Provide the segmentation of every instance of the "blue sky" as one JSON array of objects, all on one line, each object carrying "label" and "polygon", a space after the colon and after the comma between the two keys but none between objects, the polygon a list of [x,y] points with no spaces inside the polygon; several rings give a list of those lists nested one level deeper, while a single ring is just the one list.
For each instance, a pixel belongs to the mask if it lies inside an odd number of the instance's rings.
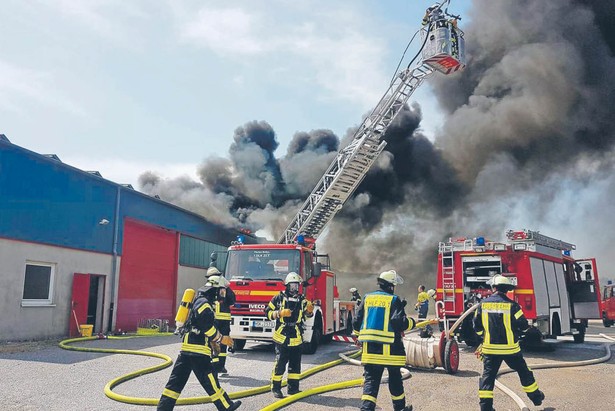
[{"label": "blue sky", "polygon": [[[56,153],[64,162],[86,170],[98,170],[106,179],[135,185],[140,174],[148,169],[166,177],[195,173],[196,165],[209,156],[226,156],[235,128],[253,120],[265,120],[273,126],[280,144],[276,155],[283,155],[294,132],[331,128],[340,138],[374,106],[385,91],[409,38],[419,26],[424,11],[433,1],[413,0],[365,1],[359,0],[282,2],[277,0],[220,2],[206,1],[39,0],[35,1],[5,0],[0,15],[3,30],[0,39],[0,130],[14,143],[38,153]],[[427,83],[411,97],[423,106],[424,119],[422,127],[431,136],[442,120]],[[470,0],[453,0],[450,10],[464,15]],[[406,55],[413,56],[418,48],[417,40]]]}]

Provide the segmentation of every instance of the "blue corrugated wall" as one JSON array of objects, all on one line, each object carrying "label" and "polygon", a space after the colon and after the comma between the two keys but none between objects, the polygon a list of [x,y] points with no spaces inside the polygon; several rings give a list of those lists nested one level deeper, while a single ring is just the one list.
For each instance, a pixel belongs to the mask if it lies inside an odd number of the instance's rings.
[{"label": "blue corrugated wall", "polygon": [[[118,190],[120,194],[119,229],[117,252],[121,255],[123,232],[123,221],[126,216],[222,245],[227,245],[236,238],[237,232],[219,227],[192,213],[122,186],[4,141],[0,140],[0,237],[107,253],[112,253],[116,201]],[[110,224],[100,225],[102,219],[108,219]]]}]

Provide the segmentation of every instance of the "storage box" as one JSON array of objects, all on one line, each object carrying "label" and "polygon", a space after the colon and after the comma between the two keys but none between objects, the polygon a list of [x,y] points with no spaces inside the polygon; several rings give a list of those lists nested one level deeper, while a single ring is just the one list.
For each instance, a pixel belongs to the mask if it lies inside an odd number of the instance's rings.
[{"label": "storage box", "polygon": [[83,337],[91,337],[92,335],[93,329],[93,325],[80,325],[80,332]]}]

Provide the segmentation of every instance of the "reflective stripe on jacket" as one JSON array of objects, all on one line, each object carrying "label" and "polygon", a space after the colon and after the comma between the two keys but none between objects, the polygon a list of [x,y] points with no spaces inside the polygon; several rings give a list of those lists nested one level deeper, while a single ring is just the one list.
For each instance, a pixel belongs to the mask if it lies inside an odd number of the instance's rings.
[{"label": "reflective stripe on jacket", "polygon": [[306,312],[307,302],[304,296],[300,294],[295,297],[288,296],[285,292],[281,292],[272,298],[265,310],[266,315],[269,320],[274,320],[273,316],[274,312],[284,309],[291,309],[291,316],[284,318],[277,318],[273,339],[276,343],[286,345],[291,347],[301,345],[303,341],[302,336],[304,318],[309,317]]},{"label": "reflective stripe on jacket", "polygon": [[405,366],[406,357],[402,339],[402,333],[415,327],[415,321],[405,316],[404,305],[398,296],[381,291],[365,294],[362,303],[359,307],[355,321],[353,325],[355,330],[359,330],[359,339],[363,344],[363,351],[361,360],[363,364],[374,364],[388,366]]},{"label": "reflective stripe on jacket", "polygon": [[183,337],[181,347],[181,352],[211,356],[211,349],[209,343],[210,339],[216,336],[218,332],[214,324],[214,313],[210,304],[206,298],[201,295],[195,301],[192,309],[189,315],[190,329]]},{"label": "reflective stripe on jacket", "polygon": [[502,293],[496,292],[496,293],[482,301],[474,316],[474,329],[478,335],[483,337],[482,353],[487,354],[510,355],[520,352],[519,339],[519,333],[525,331],[530,327],[519,304],[512,300]]}]

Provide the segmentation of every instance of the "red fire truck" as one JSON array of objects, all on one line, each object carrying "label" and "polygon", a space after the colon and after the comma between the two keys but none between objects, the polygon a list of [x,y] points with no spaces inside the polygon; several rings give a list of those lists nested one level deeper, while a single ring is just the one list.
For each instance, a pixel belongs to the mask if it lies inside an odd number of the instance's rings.
[{"label": "red fire truck", "polygon": [[[469,308],[491,293],[490,280],[495,274],[501,274],[510,278],[517,287],[510,296],[521,305],[527,319],[534,324],[544,337],[554,338],[560,335],[572,334],[575,342],[580,343],[584,341],[588,319],[600,319],[600,294],[597,268],[595,258],[575,259],[571,255],[576,246],[529,230],[516,231],[510,230],[506,233],[507,240],[503,242],[490,241],[483,237],[457,238],[439,244],[437,287],[437,300],[441,301],[438,315],[453,323]],[[478,345],[478,339],[473,330],[470,315],[464,319],[458,332],[458,337],[469,345]]]},{"label": "red fire truck", "polygon": [[237,242],[228,249],[225,271],[225,276],[231,281],[231,287],[236,294],[237,302],[231,309],[232,318],[231,325],[231,335],[234,339],[236,349],[243,349],[247,340],[271,341],[276,321],[268,321],[263,311],[273,296],[285,289],[284,280],[288,272],[297,272],[304,280],[300,291],[311,301],[315,303],[314,316],[306,321],[303,337],[306,343],[304,348],[307,353],[314,353],[321,341],[329,339],[336,332],[352,333],[352,320],[356,302],[340,301],[335,281],[335,275],[330,269],[328,255],[319,255],[311,248],[303,244],[243,244]]},{"label": "red fire truck", "polygon": [[611,284],[609,280],[609,284],[604,287],[602,295],[603,295],[602,308],[602,319],[604,327],[610,327],[615,324],[615,284]]},{"label": "red fire truck", "polygon": [[[414,92],[429,76],[438,71],[446,75],[451,74],[465,67],[465,58],[463,32],[457,28],[458,17],[449,14],[440,6],[430,9],[429,21],[421,30],[422,39],[421,56],[417,55],[406,67],[395,74],[389,88],[373,110],[357,129],[351,141],[340,150],[276,244],[263,244],[253,245],[233,244],[229,249],[224,272],[237,296],[237,304],[231,308],[232,319],[231,334],[238,348],[243,348],[247,339],[272,341],[274,323],[264,318],[264,309],[272,297],[284,288],[283,280],[290,271],[297,272],[304,280],[302,290],[307,298],[315,302],[315,316],[307,322],[304,336],[307,346],[307,352],[314,352],[320,341],[338,331],[350,332],[355,303],[348,301],[339,301],[334,274],[329,268],[329,256],[317,254],[313,245],[326,226],[356,189],[387,144],[383,136]],[[305,246],[309,238],[311,246]]]}]

